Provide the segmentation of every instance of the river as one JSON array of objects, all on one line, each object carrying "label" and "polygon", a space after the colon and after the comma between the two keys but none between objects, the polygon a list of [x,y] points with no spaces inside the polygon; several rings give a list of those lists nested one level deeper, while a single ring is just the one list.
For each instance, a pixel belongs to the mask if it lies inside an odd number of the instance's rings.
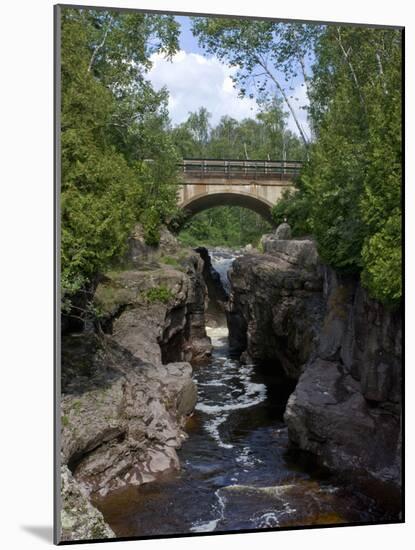
[{"label": "river", "polygon": [[[351,487],[339,484],[327,473],[316,467],[310,457],[289,448],[287,430],[283,421],[283,414],[287,399],[293,387],[271,370],[259,365],[243,365],[229,355],[226,326],[206,327],[213,344],[213,353],[210,364],[195,367],[194,376],[197,383],[199,397],[195,412],[185,427],[189,437],[178,452],[182,467],[180,472],[167,475],[160,481],[116,492],[96,503],[117,536],[122,537],[230,531],[322,524],[381,521],[387,518],[374,501]],[[220,273],[223,284],[227,287],[227,272],[234,257],[223,250],[212,254],[212,264]]]}]

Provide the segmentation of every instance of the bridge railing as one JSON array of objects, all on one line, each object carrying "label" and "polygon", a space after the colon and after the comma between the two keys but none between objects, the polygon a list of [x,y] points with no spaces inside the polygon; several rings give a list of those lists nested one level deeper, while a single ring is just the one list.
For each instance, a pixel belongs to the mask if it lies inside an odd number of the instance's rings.
[{"label": "bridge railing", "polygon": [[302,167],[302,162],[298,161],[268,161],[234,160],[188,159],[185,159],[179,164],[182,169],[183,173],[200,177],[218,177],[218,176],[231,178],[236,177],[254,178],[287,179],[291,179],[299,174]]}]

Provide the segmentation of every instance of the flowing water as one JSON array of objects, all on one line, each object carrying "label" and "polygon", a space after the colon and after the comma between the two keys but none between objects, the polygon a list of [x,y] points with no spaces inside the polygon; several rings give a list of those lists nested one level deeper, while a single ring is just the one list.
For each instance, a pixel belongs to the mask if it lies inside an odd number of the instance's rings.
[{"label": "flowing water", "polygon": [[[210,364],[194,368],[199,397],[195,412],[186,427],[189,437],[178,452],[182,467],[180,472],[167,475],[159,481],[120,491],[106,497],[97,503],[107,521],[119,537],[228,531],[322,524],[381,521],[387,519],[373,500],[348,487],[337,484],[325,473],[317,469],[307,455],[289,450],[287,430],[283,421],[283,413],[287,399],[293,387],[271,369],[253,365],[243,365],[229,355],[226,326],[206,328],[215,348]],[[222,252],[211,257],[226,286],[226,273],[233,259]]]},{"label": "flowing water", "polygon": [[230,269],[234,260],[238,257],[242,255],[241,253],[232,251],[227,249],[221,249],[213,249],[209,251],[211,259],[212,265],[215,270],[219,275],[221,280],[222,285],[228,295],[229,295],[230,291],[230,283],[228,275]]}]

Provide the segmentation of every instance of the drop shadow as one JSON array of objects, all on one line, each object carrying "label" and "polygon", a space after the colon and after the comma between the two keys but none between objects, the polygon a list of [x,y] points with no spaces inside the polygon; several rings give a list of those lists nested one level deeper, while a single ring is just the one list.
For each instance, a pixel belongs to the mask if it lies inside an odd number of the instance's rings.
[{"label": "drop shadow", "polygon": [[49,543],[53,543],[53,526],[45,526],[25,525],[21,525],[21,529],[44,541]]}]

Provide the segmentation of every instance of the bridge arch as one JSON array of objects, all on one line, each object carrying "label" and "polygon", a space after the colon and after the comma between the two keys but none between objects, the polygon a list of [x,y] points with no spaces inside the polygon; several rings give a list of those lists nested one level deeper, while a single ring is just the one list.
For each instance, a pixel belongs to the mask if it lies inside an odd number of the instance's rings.
[{"label": "bridge arch", "polygon": [[191,217],[196,214],[210,208],[221,206],[240,206],[254,211],[263,217],[268,222],[273,223],[271,212],[273,204],[265,199],[239,190],[234,191],[228,190],[220,192],[208,192],[200,193],[186,200],[180,204],[181,208]]},{"label": "bridge arch", "polygon": [[184,159],[180,165],[182,170],[177,199],[178,206],[191,216],[209,208],[217,206],[241,206],[255,211],[272,224],[271,211],[272,207],[281,199],[285,190],[293,187],[293,179],[300,173],[302,162],[296,161],[227,160],[204,159]]}]

